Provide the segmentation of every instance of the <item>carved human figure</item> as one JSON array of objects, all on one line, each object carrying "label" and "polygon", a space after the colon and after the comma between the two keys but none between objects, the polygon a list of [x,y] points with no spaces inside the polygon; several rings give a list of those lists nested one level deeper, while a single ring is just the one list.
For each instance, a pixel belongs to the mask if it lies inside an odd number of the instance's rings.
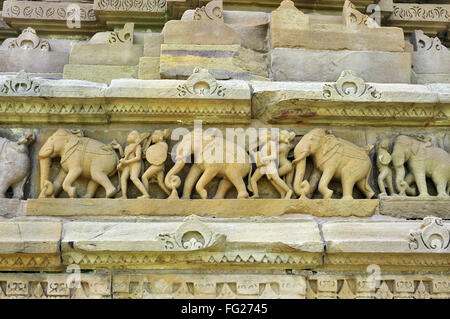
[{"label": "carved human figure", "polygon": [[[280,194],[283,199],[290,199],[293,193],[290,187],[280,178],[278,167],[278,157],[281,151],[276,142],[271,139],[271,130],[263,130],[260,136],[260,151],[256,152],[256,165],[257,167],[250,180],[249,190],[253,192],[252,198],[259,198],[259,193],[257,183],[265,174],[267,178]],[[286,146],[283,146],[283,152],[286,152]],[[283,168],[283,172],[287,170],[285,162],[285,167]],[[281,140],[280,135],[278,140]],[[287,153],[286,158],[287,160]]]},{"label": "carved human figure", "polygon": [[[57,195],[62,188],[66,191],[70,198],[75,198],[77,194],[76,188],[72,185],[80,176],[89,179],[87,187],[87,191],[84,197],[93,198],[99,185],[105,188],[107,199],[113,196],[118,192],[108,177],[116,173],[116,169],[119,159],[111,144],[106,145],[96,140],[84,136],[80,130],[71,131],[64,129],[58,129],[54,134],[50,136],[41,148],[38,155],[40,163],[41,174],[40,178],[41,190],[39,197],[43,198]],[[61,168],[54,182],[49,181],[49,175],[52,158],[60,157]]]},{"label": "carved human figure", "polygon": [[[431,140],[420,138],[401,135],[395,139],[392,155],[392,158],[396,174],[396,187],[400,190],[402,190],[409,184],[414,180],[421,196],[425,197],[429,195],[426,183],[426,177],[431,178],[435,185],[437,190],[438,196],[444,197],[448,197],[447,189],[450,179],[450,155],[444,150],[432,145]],[[405,177],[405,164],[408,166],[410,174]],[[403,190],[401,194],[404,195]]]},{"label": "carved human figure", "polygon": [[372,150],[373,146],[368,146],[364,148],[355,145],[345,140],[335,137],[329,130],[319,129],[313,129],[305,135],[296,146],[294,150],[295,159],[293,162],[296,168],[294,183],[294,189],[297,194],[304,197],[305,193],[310,191],[310,187],[304,183],[303,178],[305,174],[306,164],[306,158],[311,155],[312,157],[316,172],[318,171],[322,174],[320,178],[318,189],[325,199],[331,198],[333,191],[327,187],[332,178],[341,180],[343,191],[343,199],[352,199],[352,193],[355,183],[367,198],[372,198],[374,192],[371,188],[368,182],[372,166],[368,153]]},{"label": "carved human figure", "polygon": [[[248,194],[243,178],[250,173],[252,167],[249,158],[248,153],[241,147],[232,142],[227,140],[222,137],[206,134],[200,129],[193,129],[195,130],[183,136],[183,140],[177,144],[176,151],[176,160],[175,164],[167,174],[165,178],[165,183],[168,188],[172,190],[171,198],[178,196],[172,191],[180,185],[180,179],[176,174],[182,170],[188,158],[194,153],[199,156],[199,161],[192,164],[192,166],[185,180],[183,192],[183,199],[189,199],[194,185],[202,199],[207,199],[207,193],[205,187],[213,178],[217,176],[222,178],[214,198],[223,198],[231,187],[235,186],[238,192],[238,198],[248,198]],[[223,156],[217,159],[216,151]]]},{"label": "carved human figure", "polygon": [[288,158],[288,155],[293,146],[292,143],[295,137],[295,132],[290,132],[286,130],[282,130],[279,134],[279,166],[278,173],[280,177],[284,177],[286,183],[290,189],[294,189],[292,184],[294,176],[294,171],[292,163]]},{"label": "carved human figure", "polygon": [[389,139],[383,139],[378,143],[377,148],[377,153],[376,164],[379,172],[378,179],[378,185],[381,192],[380,195],[387,195],[386,191],[385,182],[391,196],[396,194],[393,185],[393,176],[390,164],[392,160],[391,156],[389,153]]},{"label": "carved human figure", "polygon": [[145,155],[146,153],[146,158],[150,165],[143,175],[142,178],[142,182],[148,192],[149,186],[149,179],[156,176],[159,187],[168,195],[170,195],[170,191],[164,183],[164,165],[167,158],[168,150],[168,146],[165,140],[170,136],[171,130],[165,130],[163,131],[159,130],[155,130],[149,140],[152,145],[146,148]]},{"label": "carved human figure", "polygon": [[16,143],[0,136],[0,198],[4,198],[7,190],[11,187],[13,191],[13,198],[21,199],[23,196],[23,189],[30,172],[30,160],[28,156],[28,147],[35,139],[34,134],[23,134]]},{"label": "carved human figure", "polygon": [[142,149],[141,144],[149,137],[149,133],[140,134],[134,130],[128,134],[127,139],[128,144],[125,148],[124,154],[120,148],[121,158],[117,166],[117,170],[120,172],[120,176],[122,193],[121,199],[127,199],[127,184],[129,178],[140,192],[143,195],[137,198],[150,198],[146,188],[139,178],[143,166],[142,157]]}]

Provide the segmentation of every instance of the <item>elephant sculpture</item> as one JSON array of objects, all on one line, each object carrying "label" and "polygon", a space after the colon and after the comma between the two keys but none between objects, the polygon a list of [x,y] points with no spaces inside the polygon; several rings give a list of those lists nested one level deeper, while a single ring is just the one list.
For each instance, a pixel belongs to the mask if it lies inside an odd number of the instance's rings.
[{"label": "elephant sculpture", "polygon": [[7,190],[12,186],[13,194],[13,198],[21,199],[23,196],[23,189],[29,175],[30,169],[30,161],[28,153],[28,147],[35,139],[34,133],[22,135],[16,143],[5,138],[0,138],[0,198],[4,198]]},{"label": "elephant sculpture", "polygon": [[[316,185],[310,186],[307,181],[303,181],[306,167],[306,158],[311,155],[314,166],[314,170],[311,177],[315,182],[319,181],[318,189],[325,199],[331,198],[333,191],[327,187],[332,178],[338,179],[342,182],[343,195],[343,199],[352,199],[352,193],[355,183],[366,197],[370,199],[375,194],[368,182],[372,166],[368,153],[373,149],[373,145],[365,148],[359,147],[349,142],[336,137],[330,131],[322,129],[314,129],[304,135],[294,150],[295,161],[293,161],[296,171],[294,179],[294,189],[296,193],[302,197],[311,195],[314,190]],[[309,194],[305,194],[305,189],[309,190]]]},{"label": "elephant sculpture", "polygon": [[[413,181],[416,183],[420,196],[429,196],[426,181],[426,177],[431,178],[437,189],[438,196],[448,197],[447,189],[450,179],[450,155],[444,150],[433,146],[430,140],[402,135],[400,135],[395,138],[392,154],[392,159],[396,175],[395,183],[401,195],[405,195],[404,188]],[[410,173],[405,177],[405,164],[407,164]]]},{"label": "elephant sculpture", "polygon": [[[182,198],[186,199],[190,198],[192,191],[194,185],[202,199],[207,199],[207,193],[205,187],[213,178],[217,176],[222,178],[214,198],[224,198],[228,190],[234,185],[238,192],[238,198],[249,198],[243,178],[251,172],[252,166],[247,152],[241,147],[221,137],[206,134],[200,129],[193,129],[195,130],[183,136],[176,148],[176,159],[175,164],[166,175],[165,179],[165,183],[168,188],[172,190],[171,198],[178,197],[173,190],[180,185],[180,178],[175,175],[182,170],[187,160],[193,153],[200,159],[193,163],[191,168],[185,180]],[[217,151],[222,155],[217,158]]]},{"label": "elephant sculpture", "polygon": [[[54,134],[50,136],[40,150],[38,156],[41,171],[40,182],[41,189],[40,198],[57,195],[61,188],[66,191],[70,198],[75,198],[77,194],[76,189],[72,184],[80,177],[89,179],[87,187],[87,191],[84,197],[91,198],[95,196],[95,192],[100,184],[105,189],[107,199],[116,194],[117,190],[111,182],[109,177],[116,173],[116,168],[119,162],[119,159],[111,144],[107,145],[90,138],[84,137],[80,131],[71,131],[63,129],[58,129]],[[51,163],[52,158],[60,157],[61,169],[53,184],[48,180]]]}]

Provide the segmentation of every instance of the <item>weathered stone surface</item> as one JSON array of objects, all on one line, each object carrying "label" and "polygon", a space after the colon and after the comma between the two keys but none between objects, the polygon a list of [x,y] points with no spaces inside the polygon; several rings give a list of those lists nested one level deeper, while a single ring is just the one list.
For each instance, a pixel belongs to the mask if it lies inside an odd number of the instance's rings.
[{"label": "weathered stone surface", "polygon": [[21,70],[32,73],[62,73],[65,64],[69,63],[69,56],[67,53],[59,52],[53,52],[33,51],[18,49],[12,49],[10,50],[0,50],[0,72],[17,72]]},{"label": "weathered stone surface", "polygon": [[404,52],[404,38],[402,29],[398,28],[372,27],[349,27],[341,23],[329,23],[331,19],[321,21],[316,18],[310,21],[309,16],[296,9],[292,1],[283,1],[278,9],[271,13],[270,28],[270,42],[271,48],[285,47],[290,48],[301,48],[317,50],[344,50],[367,51],[381,51]]},{"label": "weathered stone surface", "polygon": [[411,79],[411,53],[401,52],[359,51],[350,51],[346,50],[338,51],[278,48],[271,51],[271,68],[273,80],[278,81],[336,81],[342,71],[349,69],[355,72],[367,82],[392,83],[409,83]]},{"label": "weathered stone surface", "polygon": [[0,295],[0,299],[44,299],[48,298],[57,299],[89,299],[110,298],[111,294],[111,276],[108,274],[80,273],[73,274],[61,273],[46,274],[44,273],[2,273],[0,276],[0,282],[6,289]]},{"label": "weathered stone surface", "polygon": [[436,83],[450,83],[450,75],[449,73],[445,74],[416,74],[413,69],[412,71],[411,69],[411,83],[421,84]]},{"label": "weathered stone surface", "polygon": [[70,64],[87,65],[104,65],[127,66],[133,66],[139,64],[139,59],[143,54],[143,45],[112,44],[73,44],[69,60]]},{"label": "weathered stone surface", "polygon": [[433,196],[427,198],[399,196],[382,196],[380,199],[380,205],[379,212],[380,214],[403,218],[423,218],[430,215],[447,219],[450,219],[450,200],[448,199]]},{"label": "weathered stone surface", "polygon": [[195,215],[182,220],[155,220],[151,222],[132,223],[70,222],[65,224],[62,242],[63,259],[66,264],[74,263],[85,269],[115,267],[119,262],[123,268],[170,268],[174,266],[185,268],[188,264],[191,268],[207,264],[218,267],[235,264],[245,266],[246,262],[251,262],[252,268],[269,264],[273,267],[285,267],[288,260],[300,267],[320,264],[323,246],[317,224],[311,220],[290,219],[289,222],[273,219],[260,219],[246,220],[238,219],[216,220],[201,219]]},{"label": "weathered stone surface", "polygon": [[144,36],[144,43],[143,56],[146,57],[158,57],[160,56],[161,46],[164,42],[164,39],[163,34],[159,33],[146,33]]},{"label": "weathered stone surface", "polygon": [[3,261],[0,267],[1,270],[53,270],[61,268],[60,259],[60,249],[59,242],[62,230],[61,222],[39,220],[0,220],[0,255]]},{"label": "weathered stone surface", "polygon": [[167,22],[164,27],[162,33],[164,36],[164,44],[186,44],[209,45],[240,45],[241,41],[238,33],[222,22],[217,22],[212,20],[200,21],[177,21],[173,20]]},{"label": "weathered stone surface", "polygon": [[[177,273],[163,274],[137,274],[133,275],[122,273],[113,274],[113,298],[118,299],[130,298],[135,299],[163,298],[192,299],[203,298],[201,299],[222,298],[238,299],[243,298],[277,298],[304,299],[306,292],[306,281],[303,276],[283,275],[266,275],[262,276],[251,274],[181,274]],[[188,288],[189,285],[193,285],[193,289]]]},{"label": "weathered stone surface", "polygon": [[413,34],[410,40],[414,47],[413,58],[413,68],[416,74],[450,74],[450,51],[442,44],[438,38],[431,38],[427,36],[420,30],[416,30]]},{"label": "weathered stone surface", "polygon": [[26,201],[17,199],[1,198],[0,199],[0,216],[8,218],[20,216],[23,216],[25,213],[25,207]]},{"label": "weathered stone surface", "polygon": [[270,199],[223,199],[195,200],[137,199],[130,199],[126,200],[116,199],[112,200],[104,199],[49,199],[29,199],[27,205],[27,215],[32,216],[118,216],[122,215],[137,216],[186,216],[194,213],[201,216],[236,217],[259,216],[280,216],[286,214],[307,214],[324,217],[337,216],[354,216],[365,217],[372,216],[378,204],[378,200],[366,200],[312,199],[300,200],[294,199],[290,200]]},{"label": "weathered stone surface", "polygon": [[[449,92],[446,84],[437,84],[433,86],[399,84],[367,83],[357,76],[344,74],[339,80],[333,83],[315,82],[279,82],[255,81],[251,82],[252,90],[252,107],[253,117],[272,123],[319,123],[323,124],[332,123],[371,123],[375,125],[403,125],[407,123],[429,123],[433,125],[447,125],[450,114],[447,107]],[[376,104],[376,111],[373,109]]]},{"label": "weathered stone surface", "polygon": [[152,79],[159,79],[160,77],[159,70],[160,72],[160,61],[159,57],[141,57],[139,61],[139,71],[138,78],[141,79],[145,80]]},{"label": "weathered stone surface", "polygon": [[134,66],[110,65],[86,65],[68,64],[64,66],[64,71],[63,75],[64,79],[73,79],[89,81],[109,84],[113,79],[128,78],[138,78],[138,65]]},{"label": "weathered stone surface", "polygon": [[244,80],[257,79],[263,79],[268,77],[265,55],[243,48],[238,45],[187,45],[163,44],[161,47],[160,72],[162,78],[184,78],[190,75],[195,68],[199,66],[208,69],[211,74],[217,79],[240,79]]}]

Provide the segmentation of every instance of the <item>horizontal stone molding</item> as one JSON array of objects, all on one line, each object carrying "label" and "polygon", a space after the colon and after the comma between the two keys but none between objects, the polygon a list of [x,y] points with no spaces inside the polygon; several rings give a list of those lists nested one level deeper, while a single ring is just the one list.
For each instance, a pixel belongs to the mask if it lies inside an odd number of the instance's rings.
[{"label": "horizontal stone molding", "polygon": [[161,12],[165,12],[167,9],[167,0],[152,0],[136,1],[138,0],[131,1],[121,0],[117,1],[107,0],[94,0],[94,10],[99,12],[105,11],[142,12],[152,13]]},{"label": "horizontal stone molding", "polygon": [[390,16],[390,20],[413,21],[443,22],[449,22],[450,18],[450,5],[442,4],[422,4],[400,3],[394,3],[392,15]]},{"label": "horizontal stone molding", "polygon": [[297,123],[332,124],[386,125],[403,126],[415,125],[419,126],[428,125],[449,125],[450,111],[448,101],[449,84],[423,85],[391,84],[356,82],[353,80],[333,83],[315,82],[250,82],[253,90],[252,101],[252,117],[261,119],[270,123]]},{"label": "horizontal stone molding", "polygon": [[448,219],[450,218],[450,211],[449,200],[444,198],[436,197],[421,198],[419,197],[393,196],[380,196],[380,200],[379,213],[385,215],[402,218],[423,218],[430,215]]},{"label": "horizontal stone molding", "polygon": [[289,200],[273,199],[212,199],[204,200],[178,199],[174,200],[169,199],[81,199],[45,198],[47,199],[28,199],[25,213],[30,216],[46,216],[65,217],[88,216],[186,216],[194,214],[201,216],[236,217],[263,216],[280,216],[290,214],[308,214],[320,217],[346,217],[350,216],[369,217],[373,215],[378,205],[378,200],[360,199],[349,200],[333,199],[293,199]]},{"label": "horizontal stone molding", "polygon": [[54,299],[89,299],[110,298],[111,294],[111,276],[108,274],[93,274],[77,273],[77,274],[63,273],[0,273],[0,299],[45,299],[49,298]]}]

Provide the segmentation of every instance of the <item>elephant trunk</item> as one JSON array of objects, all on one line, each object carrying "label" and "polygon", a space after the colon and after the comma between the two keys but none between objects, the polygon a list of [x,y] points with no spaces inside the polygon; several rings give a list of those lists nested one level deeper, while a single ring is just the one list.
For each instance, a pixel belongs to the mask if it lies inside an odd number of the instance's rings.
[{"label": "elephant trunk", "polygon": [[302,183],[305,174],[306,164],[306,156],[303,157],[295,160],[295,171],[294,186],[294,190],[296,194],[300,196],[302,193],[301,183]]},{"label": "elephant trunk", "polygon": [[181,182],[180,178],[175,174],[177,174],[182,170],[185,164],[183,160],[177,160],[174,166],[170,169],[165,178],[165,184],[168,188],[173,190],[180,186]]},{"label": "elephant trunk", "polygon": [[404,181],[405,175],[405,167],[402,165],[398,165],[400,166],[395,166],[396,175],[395,182],[398,192],[399,190],[400,195],[405,195],[405,191],[408,186],[406,182]]},{"label": "elephant trunk", "polygon": [[49,180],[49,174],[51,163],[51,159],[52,158],[49,157],[45,158],[41,158],[40,161],[40,183],[41,193],[38,197],[45,197],[49,196],[53,194],[53,189],[52,184]]}]

